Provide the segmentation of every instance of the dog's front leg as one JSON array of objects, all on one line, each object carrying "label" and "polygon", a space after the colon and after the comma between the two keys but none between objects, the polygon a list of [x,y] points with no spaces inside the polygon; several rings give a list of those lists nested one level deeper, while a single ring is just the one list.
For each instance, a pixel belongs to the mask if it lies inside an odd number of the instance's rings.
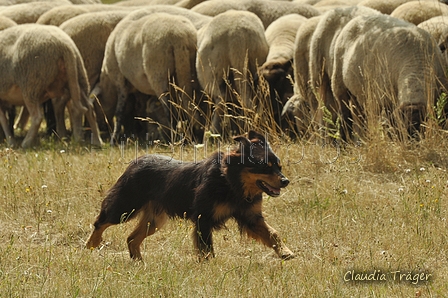
[{"label": "dog's front leg", "polygon": [[286,260],[294,258],[294,254],[283,242],[275,229],[268,225],[261,214],[258,218],[250,222],[239,222],[242,231],[246,232],[248,236],[253,238],[261,242],[267,246],[273,248],[279,257]]},{"label": "dog's front leg", "polygon": [[290,259],[295,257],[292,251],[286,247],[281,238],[276,230],[267,224],[262,214],[262,204],[261,200],[252,205],[247,209],[239,214],[235,214],[234,216],[240,228],[241,232],[245,233],[249,236],[261,242],[267,246],[273,248],[279,257],[283,259]]},{"label": "dog's front leg", "polygon": [[199,215],[195,223],[195,226],[193,232],[193,237],[194,245],[198,252],[199,258],[200,260],[205,259],[215,256],[213,248],[212,231],[210,220],[203,217]]}]

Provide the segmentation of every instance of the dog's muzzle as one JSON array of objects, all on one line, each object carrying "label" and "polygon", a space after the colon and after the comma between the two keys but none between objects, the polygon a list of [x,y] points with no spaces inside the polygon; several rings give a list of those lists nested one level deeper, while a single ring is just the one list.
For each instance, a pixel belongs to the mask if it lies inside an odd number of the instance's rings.
[{"label": "dog's muzzle", "polygon": [[287,186],[287,184],[288,186],[290,182],[289,179],[285,178],[287,177],[282,177],[280,183],[281,181],[281,186],[282,188]]}]

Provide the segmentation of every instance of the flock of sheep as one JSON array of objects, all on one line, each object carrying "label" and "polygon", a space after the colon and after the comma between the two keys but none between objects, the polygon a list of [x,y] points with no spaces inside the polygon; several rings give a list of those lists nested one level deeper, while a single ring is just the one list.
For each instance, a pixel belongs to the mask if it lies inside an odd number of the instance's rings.
[{"label": "flock of sheep", "polygon": [[[229,131],[229,125],[244,127],[237,122],[245,120],[237,115],[248,108],[265,117],[273,117],[279,126],[285,128],[285,118],[294,122],[299,135],[314,125],[319,129],[327,124],[325,111],[329,111],[333,123],[340,121],[341,137],[348,140],[367,118],[368,110],[384,116],[394,125],[404,125],[410,135],[417,131],[448,85],[445,73],[448,61],[445,52],[448,33],[448,4],[434,0],[298,0],[290,1],[256,0],[129,0],[107,5],[93,0],[58,0],[35,2],[20,0],[0,0],[0,121],[6,141],[15,146],[14,128],[30,127],[20,146],[26,148],[36,145],[41,121],[54,115],[55,129],[59,137],[68,136],[64,115],[67,107],[74,139],[80,142],[84,137],[83,119],[87,120],[93,145],[103,145],[101,132],[108,132],[112,143],[118,137],[123,127],[132,133],[135,116],[150,116],[162,126],[161,135],[166,137],[181,126],[199,139],[206,129],[220,134]],[[269,85],[269,110],[260,94],[261,79]],[[45,110],[42,105],[49,101],[54,111]],[[18,105],[23,107],[17,121],[15,112]]]}]

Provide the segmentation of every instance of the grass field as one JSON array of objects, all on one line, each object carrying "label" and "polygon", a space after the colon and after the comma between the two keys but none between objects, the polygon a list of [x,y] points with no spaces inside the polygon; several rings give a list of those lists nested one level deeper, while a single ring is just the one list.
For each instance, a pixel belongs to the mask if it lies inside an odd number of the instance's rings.
[{"label": "grass field", "polygon": [[[180,147],[167,148],[130,144],[122,148],[92,149],[55,143],[34,151],[1,149],[0,210],[0,297],[7,297],[445,297],[448,292],[447,228],[448,186],[448,157],[446,153],[448,142],[443,133],[436,138],[428,138],[407,148],[387,140],[379,140],[359,147],[351,146],[340,148],[309,143],[282,142],[271,137],[271,144],[283,161],[284,172],[292,182],[277,199],[265,196],[264,208],[267,221],[280,232],[289,248],[295,252],[296,258],[289,261],[280,261],[271,250],[240,235],[234,222],[229,222],[226,229],[215,233],[216,258],[203,262],[197,262],[191,239],[191,223],[181,219],[172,220],[160,231],[144,241],[142,249],[144,263],[130,260],[125,239],[131,231],[133,222],[109,228],[104,235],[105,242],[99,249],[91,250],[84,248],[104,194],[136,155],[159,152],[179,158]],[[193,160],[193,149],[186,146],[183,151],[183,160]],[[353,280],[360,278],[377,279],[362,282]],[[197,156],[200,160],[204,153],[199,151]]]}]

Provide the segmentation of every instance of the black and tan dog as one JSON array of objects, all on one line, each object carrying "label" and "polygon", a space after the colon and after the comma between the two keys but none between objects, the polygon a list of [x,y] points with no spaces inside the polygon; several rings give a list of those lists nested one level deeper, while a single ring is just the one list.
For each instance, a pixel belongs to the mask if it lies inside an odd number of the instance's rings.
[{"label": "black and tan dog", "polygon": [[200,258],[214,257],[212,231],[222,228],[227,220],[231,218],[235,219],[242,232],[274,249],[278,256],[284,259],[293,258],[293,254],[284,244],[276,231],[266,223],[262,213],[262,192],[274,197],[280,196],[280,190],[288,185],[289,181],[282,173],[279,159],[270,148],[263,136],[251,130],[248,137],[240,136],[233,138],[240,144],[226,153],[218,152],[198,163],[184,163],[163,155],[147,155],[139,158],[129,166],[108,193],[102,203],[101,210],[94,224],[95,229],[86,244],[88,248],[94,248],[101,244],[103,231],[109,226],[121,223],[140,215],[140,221],[127,240],[131,258],[142,260],[140,245],[145,238],[161,228],[168,218],[173,217],[189,218],[194,224],[193,239]]}]

